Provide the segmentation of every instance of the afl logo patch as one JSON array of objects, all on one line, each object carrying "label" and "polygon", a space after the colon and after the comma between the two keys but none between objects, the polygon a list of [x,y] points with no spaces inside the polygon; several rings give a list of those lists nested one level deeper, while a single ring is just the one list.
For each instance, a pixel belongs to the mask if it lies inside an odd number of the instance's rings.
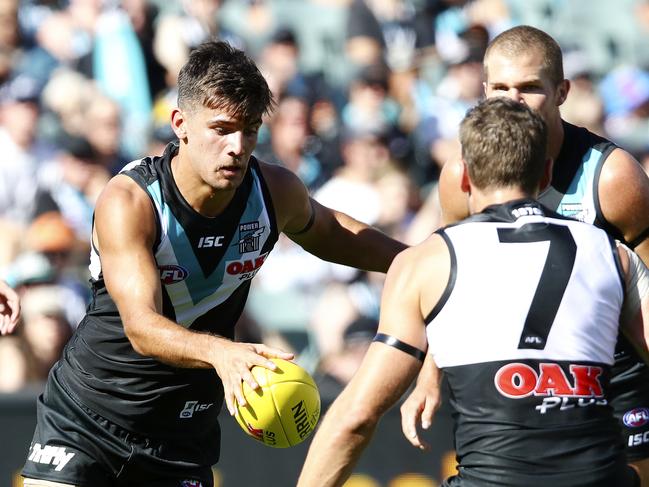
[{"label": "afl logo patch", "polygon": [[159,267],[161,281],[166,285],[167,285],[179,282],[185,279],[188,275],[188,271],[184,268],[180,266],[176,265],[164,265]]},{"label": "afl logo patch", "polygon": [[649,423],[649,408],[636,408],[629,411],[624,414],[623,419],[624,424],[628,427],[640,427],[648,423]]}]

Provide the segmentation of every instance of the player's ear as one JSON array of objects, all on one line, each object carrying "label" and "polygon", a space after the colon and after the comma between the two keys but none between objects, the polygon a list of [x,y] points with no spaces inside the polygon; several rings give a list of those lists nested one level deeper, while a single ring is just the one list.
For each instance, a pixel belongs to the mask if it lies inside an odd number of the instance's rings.
[{"label": "player's ear", "polygon": [[461,179],[460,183],[462,192],[463,192],[469,195],[471,194],[471,185],[468,168],[466,161],[462,158],[462,172]]},{"label": "player's ear", "polygon": [[553,159],[549,158],[546,161],[544,171],[542,177],[540,181],[539,192],[544,191],[548,187],[549,187],[551,182],[552,176],[553,163]]},{"label": "player's ear", "polygon": [[182,140],[186,139],[187,135],[186,128],[185,117],[183,113],[180,109],[176,107],[172,110],[171,117],[171,127],[178,139]]},{"label": "player's ear", "polygon": [[566,100],[570,89],[570,80],[565,79],[560,82],[556,90],[557,96],[556,102],[557,106],[561,106]]}]

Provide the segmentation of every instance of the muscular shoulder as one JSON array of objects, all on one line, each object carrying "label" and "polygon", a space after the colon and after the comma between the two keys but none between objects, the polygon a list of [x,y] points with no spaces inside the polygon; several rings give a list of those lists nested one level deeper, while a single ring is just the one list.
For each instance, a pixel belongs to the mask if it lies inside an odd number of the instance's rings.
[{"label": "muscular shoulder", "polygon": [[269,190],[272,198],[279,229],[284,230],[289,222],[294,218],[296,214],[305,213],[306,216],[305,221],[308,219],[310,212],[308,191],[298,176],[288,169],[280,165],[267,163],[262,161],[258,161],[260,168]]},{"label": "muscular shoulder", "polygon": [[133,180],[129,177],[124,175],[117,175],[111,179],[101,193],[97,201],[95,209],[95,238],[97,233],[101,234],[103,239],[121,236],[126,233],[136,232],[147,242],[152,244],[155,238],[155,223],[152,204],[149,198],[142,188]]},{"label": "muscular shoulder", "polygon": [[624,236],[626,241],[632,241],[649,226],[649,179],[637,160],[627,152],[617,147],[609,156],[602,167],[598,189],[601,210],[605,219],[619,230]]},{"label": "muscular shoulder", "polygon": [[422,314],[427,314],[434,306],[442,295],[447,283],[451,268],[451,261],[447,244],[439,234],[433,234],[423,242],[417,245],[407,248],[397,255],[390,268],[388,274],[393,286],[401,292],[410,292],[419,294]]}]

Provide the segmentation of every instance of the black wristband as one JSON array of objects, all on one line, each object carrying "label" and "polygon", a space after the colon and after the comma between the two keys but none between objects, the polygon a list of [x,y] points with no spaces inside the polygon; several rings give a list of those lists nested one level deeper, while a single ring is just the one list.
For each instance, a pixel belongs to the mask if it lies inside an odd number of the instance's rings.
[{"label": "black wristband", "polygon": [[415,347],[405,343],[392,336],[387,335],[382,333],[377,333],[373,340],[375,342],[380,342],[393,347],[406,353],[410,355],[423,362],[425,358],[426,353],[422,351]]}]

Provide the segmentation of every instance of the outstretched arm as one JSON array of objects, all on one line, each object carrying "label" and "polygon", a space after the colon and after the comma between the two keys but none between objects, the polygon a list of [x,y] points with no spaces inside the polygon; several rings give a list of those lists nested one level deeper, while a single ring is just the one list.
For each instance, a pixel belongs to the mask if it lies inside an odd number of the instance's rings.
[{"label": "outstretched arm", "polygon": [[401,397],[419,370],[421,363],[414,349],[425,351],[427,343],[422,308],[439,299],[446,284],[450,259],[445,245],[440,237],[434,236],[425,244],[403,251],[394,261],[388,273],[382,299],[378,333],[391,337],[412,348],[407,352],[386,343],[376,341],[372,343],[358,371],[348,385],[332,405],[321,424],[311,445],[298,484],[302,487],[328,487],[342,485],[353,469],[363,450],[370,441],[380,417]]},{"label": "outstretched arm", "polygon": [[386,272],[395,256],[408,246],[391,238],[379,230],[363,223],[345,214],[323,206],[309,196],[307,189],[295,174],[280,166],[262,164],[263,173],[272,193],[279,228],[290,238],[307,251],[324,260],[350,266],[369,271]]},{"label": "outstretched arm", "polygon": [[245,380],[253,389],[258,387],[250,371],[251,366],[259,365],[272,369],[276,366],[267,358],[274,357],[289,359],[294,356],[259,344],[241,344],[212,334],[196,332],[180,325],[162,315],[162,295],[160,278],[152,250],[156,232],[155,222],[151,203],[145,193],[127,176],[116,176],[107,186],[98,201],[96,208],[94,242],[98,249],[102,265],[102,270],[107,290],[117,305],[126,335],[137,352],[177,367],[198,368],[214,368],[223,382],[226,403],[229,410],[233,415],[235,397],[241,406],[245,404],[240,381]]}]

